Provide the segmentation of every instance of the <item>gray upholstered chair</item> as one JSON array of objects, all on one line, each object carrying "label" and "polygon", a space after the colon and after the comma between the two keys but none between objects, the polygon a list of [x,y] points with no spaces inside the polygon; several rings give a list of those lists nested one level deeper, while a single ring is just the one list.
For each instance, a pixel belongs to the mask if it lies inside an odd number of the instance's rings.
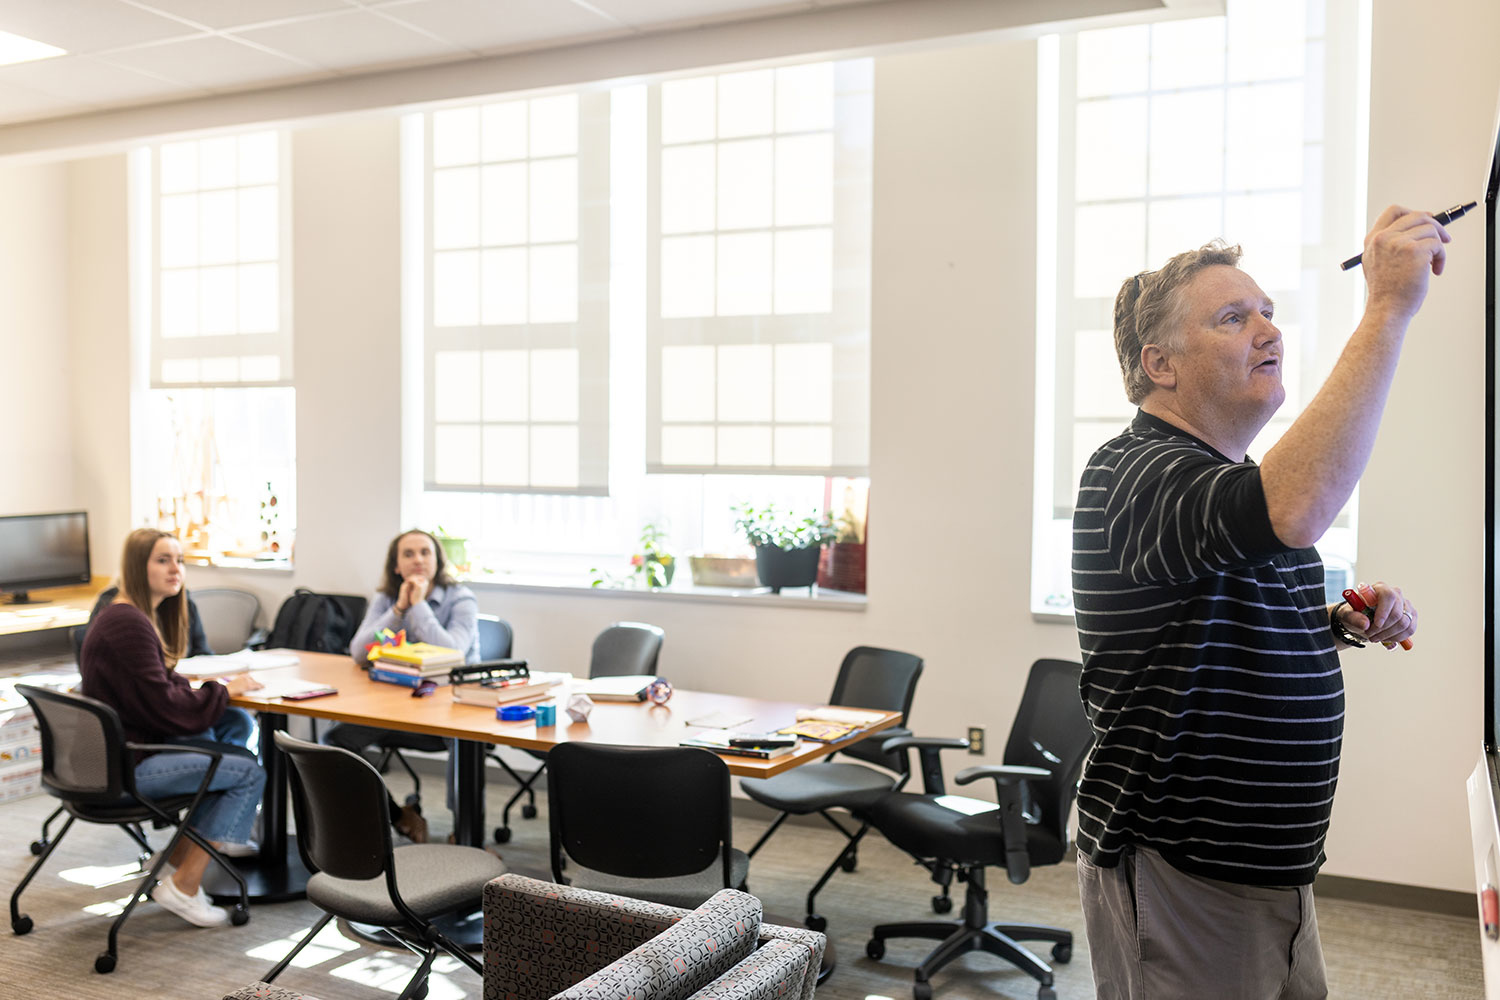
[{"label": "gray upholstered chair", "polygon": [[260,611],[259,599],[251,592],[230,588],[206,588],[192,590],[192,598],[197,607],[208,647],[220,654],[232,653],[262,641],[267,637],[266,631],[256,629],[255,623]]},{"label": "gray upholstered chair", "polygon": [[[494,1000],[627,1000],[813,1000],[817,970],[827,940],[820,932],[762,923],[760,902],[747,894],[725,889],[693,911],[506,874],[489,882],[484,889],[484,999]],[[227,994],[224,1000],[314,1000],[303,995],[259,982]]]},{"label": "gray upholstered chair", "polygon": [[434,918],[477,908],[485,884],[505,871],[501,860],[483,849],[453,845],[414,844],[395,848],[393,842],[384,783],[374,767],[351,751],[307,742],[277,731],[274,740],[287,757],[299,847],[308,871],[307,898],[325,912],[302,939],[265,977],[271,983],[333,917],[379,926],[423,960],[398,1000],[425,997],[430,967],[440,949],[479,973],[480,964],[433,925]]}]

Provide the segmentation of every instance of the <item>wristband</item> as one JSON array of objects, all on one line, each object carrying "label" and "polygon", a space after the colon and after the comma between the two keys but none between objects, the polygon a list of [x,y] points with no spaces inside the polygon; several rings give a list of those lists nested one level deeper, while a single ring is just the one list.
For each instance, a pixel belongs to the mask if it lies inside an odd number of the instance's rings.
[{"label": "wristband", "polygon": [[1348,604],[1344,600],[1332,607],[1329,616],[1329,623],[1330,629],[1335,639],[1355,648],[1363,648],[1365,644],[1361,637],[1352,632],[1343,624],[1338,615],[1338,607]]}]

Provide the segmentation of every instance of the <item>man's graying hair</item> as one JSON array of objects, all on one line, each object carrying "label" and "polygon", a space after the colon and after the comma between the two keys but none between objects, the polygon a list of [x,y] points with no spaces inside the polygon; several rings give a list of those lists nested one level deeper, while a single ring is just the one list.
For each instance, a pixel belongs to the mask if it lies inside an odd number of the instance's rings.
[{"label": "man's graying hair", "polygon": [[1114,338],[1128,399],[1133,404],[1140,405],[1154,385],[1143,368],[1141,356],[1144,345],[1155,344],[1171,353],[1181,349],[1180,336],[1186,304],[1181,291],[1199,271],[1214,265],[1237,266],[1242,253],[1238,245],[1230,246],[1216,239],[1199,249],[1176,255],[1158,270],[1139,274],[1125,281],[1116,297],[1114,311]]}]

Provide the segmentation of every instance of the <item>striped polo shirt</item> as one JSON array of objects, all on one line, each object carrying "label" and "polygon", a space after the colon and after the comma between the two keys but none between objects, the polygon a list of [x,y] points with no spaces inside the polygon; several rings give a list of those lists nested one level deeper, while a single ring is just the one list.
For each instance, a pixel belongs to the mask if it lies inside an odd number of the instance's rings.
[{"label": "striped polo shirt", "polygon": [[1079,792],[1079,850],[1098,866],[1113,867],[1128,843],[1151,847],[1185,872],[1242,884],[1284,886],[1311,884],[1321,863],[1338,771],[1344,712],[1343,684],[1325,604],[1322,563],[1315,549],[1290,549],[1276,538],[1267,511],[1259,469],[1252,461],[1233,462],[1196,438],[1142,411],[1127,429],[1094,453],[1082,477],[1074,521],[1072,569],[1076,618],[1082,652],[1081,693],[1097,738]]}]

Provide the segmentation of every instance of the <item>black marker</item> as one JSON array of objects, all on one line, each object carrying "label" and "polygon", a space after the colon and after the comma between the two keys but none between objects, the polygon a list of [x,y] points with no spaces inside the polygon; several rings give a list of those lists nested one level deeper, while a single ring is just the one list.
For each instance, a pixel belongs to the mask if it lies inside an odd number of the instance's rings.
[{"label": "black marker", "polygon": [[[1477,202],[1472,201],[1466,204],[1457,205],[1446,210],[1435,214],[1433,218],[1441,225],[1446,225],[1450,222],[1461,217],[1477,206]],[[1358,254],[1342,263],[1340,269],[1346,271],[1360,265],[1362,261],[1362,254]]]}]

